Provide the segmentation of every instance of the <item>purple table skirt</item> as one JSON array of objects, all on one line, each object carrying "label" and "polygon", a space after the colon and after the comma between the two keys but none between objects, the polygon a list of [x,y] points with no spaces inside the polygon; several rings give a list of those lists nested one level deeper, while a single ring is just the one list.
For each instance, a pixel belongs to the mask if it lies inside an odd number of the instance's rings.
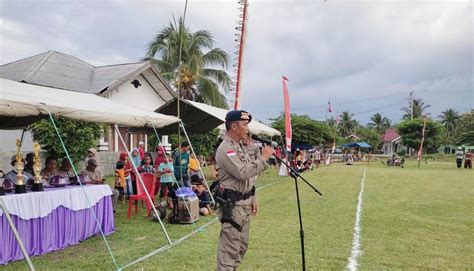
[{"label": "purple table skirt", "polygon": [[[114,220],[111,195],[103,198],[95,205],[89,209],[74,211],[60,206],[46,217],[27,220],[24,220],[12,214],[12,219],[16,227],[29,255],[32,256],[39,255],[62,249],[70,245],[74,245],[92,236],[100,233],[99,228],[94,218],[91,210],[94,209],[97,215],[104,234],[108,235],[114,232]],[[25,259],[9,225],[5,215],[1,215],[0,220],[0,265],[4,265],[11,261]]]}]

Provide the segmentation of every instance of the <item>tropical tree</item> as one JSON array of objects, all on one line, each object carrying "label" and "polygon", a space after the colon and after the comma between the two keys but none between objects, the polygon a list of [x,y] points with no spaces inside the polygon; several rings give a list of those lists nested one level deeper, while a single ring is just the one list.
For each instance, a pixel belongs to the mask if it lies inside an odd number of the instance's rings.
[{"label": "tropical tree", "polygon": [[446,132],[446,137],[449,139],[453,133],[458,124],[459,121],[461,117],[458,112],[451,108],[449,108],[441,113],[439,116],[441,122],[445,128]]},{"label": "tropical tree", "polygon": [[405,119],[411,119],[411,112],[413,108],[413,119],[418,118],[422,118],[425,113],[425,110],[431,106],[429,105],[425,105],[421,98],[417,98],[412,100],[413,105],[410,103],[408,107],[403,107],[402,110],[405,113],[402,118]]},{"label": "tropical tree", "polygon": [[205,30],[199,30],[192,32],[184,23],[182,17],[177,21],[173,18],[169,25],[160,30],[152,40],[148,43],[145,60],[149,60],[157,66],[163,76],[173,85],[178,89],[180,97],[206,103],[215,106],[223,108],[228,108],[226,97],[220,91],[222,88],[225,92],[229,91],[231,80],[229,76],[225,71],[229,63],[229,57],[227,53],[219,48],[214,47],[214,40],[212,34]]},{"label": "tropical tree", "polygon": [[[402,144],[415,149],[415,150],[419,148],[421,141],[422,133],[422,129],[424,124],[424,120],[420,118],[417,118],[412,120],[404,120],[397,125],[397,130],[402,139]],[[425,131],[424,142],[424,149],[428,153],[435,153],[440,145],[442,141],[442,136],[444,128],[440,123],[432,120],[428,120]]]},{"label": "tropical tree", "polygon": [[[334,135],[332,128],[325,122],[316,121],[307,115],[303,115],[291,114],[292,132],[293,142],[298,143],[307,143],[313,145],[325,144],[333,141]],[[282,113],[280,116],[272,120],[271,126],[276,129],[280,131],[284,136],[285,132],[285,123],[284,116]]]},{"label": "tropical tree", "polygon": [[379,132],[378,133],[375,129],[368,127],[361,127],[357,129],[357,136],[361,139],[359,140],[364,141],[366,142],[373,147],[373,149],[379,150],[380,149],[383,142]]},{"label": "tropical tree", "polygon": [[371,122],[368,123],[368,126],[373,128],[374,130],[380,134],[381,134],[386,131],[385,130],[391,126],[391,122],[388,118],[384,117],[379,113],[375,113],[371,118]]},{"label": "tropical tree", "polygon": [[345,111],[340,114],[340,122],[338,128],[339,131],[341,136],[345,137],[350,135],[350,134],[354,133],[358,125],[357,121],[352,119],[353,115],[355,114],[351,114],[347,111]]},{"label": "tropical tree", "polygon": [[455,143],[460,145],[461,144],[474,145],[474,109],[470,112],[464,113],[461,117],[455,130],[453,134],[454,141]]}]

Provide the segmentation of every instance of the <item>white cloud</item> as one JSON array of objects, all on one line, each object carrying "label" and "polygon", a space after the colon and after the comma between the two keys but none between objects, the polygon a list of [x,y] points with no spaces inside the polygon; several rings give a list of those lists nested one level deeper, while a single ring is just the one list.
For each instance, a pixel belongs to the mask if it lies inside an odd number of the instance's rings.
[{"label": "white cloud", "polygon": [[[376,108],[396,121],[402,115],[397,103],[402,103],[411,90],[432,105],[431,110],[434,115],[452,106],[462,112],[472,108],[473,74],[473,51],[472,32],[473,18],[471,1],[446,2],[429,0],[423,1],[342,1],[256,1],[250,0],[248,32],[244,63],[242,105],[260,119],[276,116],[282,109],[281,74],[288,75],[293,112],[324,119],[326,102],[330,98],[336,110],[359,113],[355,116],[365,123]],[[3,0],[0,4],[2,9],[2,23],[0,27],[0,64],[52,49],[71,54],[97,65],[136,61],[144,56],[146,45],[157,31],[174,16],[178,18],[183,13],[184,1],[117,1],[54,2],[44,1],[32,2]],[[214,34],[217,46],[225,50],[232,56],[236,44],[234,40],[238,4],[233,0],[221,0],[205,1],[188,1],[186,21],[192,30],[207,29]],[[350,103],[366,98],[386,95],[386,98]],[[8,4],[8,14],[4,11]]]}]

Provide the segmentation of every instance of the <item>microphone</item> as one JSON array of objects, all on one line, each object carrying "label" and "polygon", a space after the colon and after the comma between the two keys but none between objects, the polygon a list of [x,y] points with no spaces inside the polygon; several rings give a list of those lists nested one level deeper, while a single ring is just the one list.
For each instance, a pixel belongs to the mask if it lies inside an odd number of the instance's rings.
[{"label": "microphone", "polygon": [[270,146],[274,148],[276,148],[278,145],[278,143],[274,141],[268,140],[270,139],[261,138],[258,136],[254,134],[253,135],[252,133],[251,138],[254,140],[258,141],[262,143]]}]

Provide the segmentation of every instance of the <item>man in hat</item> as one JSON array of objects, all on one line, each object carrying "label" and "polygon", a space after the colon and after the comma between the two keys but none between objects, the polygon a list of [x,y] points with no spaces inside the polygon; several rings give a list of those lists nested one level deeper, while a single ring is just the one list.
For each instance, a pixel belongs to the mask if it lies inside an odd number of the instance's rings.
[{"label": "man in hat", "polygon": [[221,230],[218,244],[217,259],[217,270],[236,270],[239,266],[242,259],[247,249],[249,237],[249,227],[251,211],[251,198],[254,194],[255,188],[255,176],[265,170],[268,166],[266,162],[273,154],[274,150],[268,146],[264,147],[260,156],[256,159],[252,159],[245,151],[242,141],[248,140],[249,132],[248,125],[252,118],[248,112],[241,110],[234,110],[227,113],[225,120],[226,134],[216,152],[216,159],[217,179],[220,180],[220,190],[222,193],[223,200],[220,204],[218,215],[221,222]]},{"label": "man in hat", "polygon": [[[85,169],[79,174],[85,176],[89,179],[88,183],[97,184],[104,184],[105,180],[104,178],[103,180],[102,174],[100,170],[98,170],[98,162],[94,159],[92,158],[87,161],[87,165]],[[112,200],[114,213],[116,212],[115,210],[117,203],[119,195],[119,191],[117,189],[111,188],[112,194]]]},{"label": "man in hat", "polygon": [[457,147],[456,156],[456,160],[457,168],[461,168],[464,154],[464,152],[463,152],[461,147]]},{"label": "man in hat", "polygon": [[[15,155],[11,157],[11,163],[10,163],[13,168],[12,170],[5,174],[4,188],[7,189],[12,189],[17,183],[17,173],[18,175],[17,168],[17,159],[16,155]],[[33,175],[27,172],[23,171],[22,173],[24,177],[23,181],[25,185],[29,179],[34,179]],[[23,163],[25,163],[25,159],[22,159]]]}]

